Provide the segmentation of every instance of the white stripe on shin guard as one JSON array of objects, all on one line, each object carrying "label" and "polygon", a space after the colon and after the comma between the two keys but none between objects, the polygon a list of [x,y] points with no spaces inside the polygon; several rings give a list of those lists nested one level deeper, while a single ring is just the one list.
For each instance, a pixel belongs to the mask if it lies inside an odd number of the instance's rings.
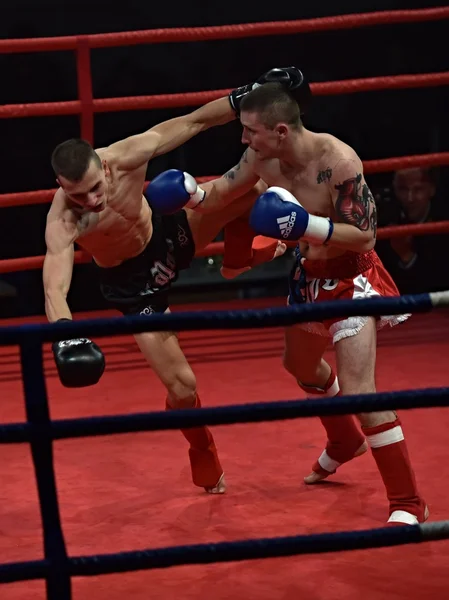
[{"label": "white stripe on shin guard", "polygon": [[334,397],[338,394],[340,390],[339,386],[338,379],[336,376],[335,379],[333,383],[330,387],[326,392],[325,395],[328,397]]},{"label": "white stripe on shin guard", "polygon": [[320,457],[319,456],[318,462],[323,469],[331,473],[332,473],[337,470],[337,468],[342,464],[329,457],[326,450],[324,450]]},{"label": "white stripe on shin guard", "polygon": [[[307,394],[307,398],[313,398],[317,394],[323,395],[327,397],[335,397],[340,391],[338,379],[339,378],[335,377],[334,381],[330,387],[326,391],[324,388],[308,385],[303,384],[298,380],[298,384]],[[315,391],[311,390],[317,390]]]},{"label": "white stripe on shin guard", "polygon": [[414,525],[418,524],[418,520],[416,516],[406,511],[400,510],[395,510],[391,515],[388,520],[389,523],[395,522],[396,523],[401,523],[405,524]]},{"label": "white stripe on shin guard", "polygon": [[370,447],[373,448],[378,448],[386,446],[392,444],[397,443],[404,440],[403,432],[401,426],[397,426],[393,428],[386,431],[369,436],[366,438]]}]

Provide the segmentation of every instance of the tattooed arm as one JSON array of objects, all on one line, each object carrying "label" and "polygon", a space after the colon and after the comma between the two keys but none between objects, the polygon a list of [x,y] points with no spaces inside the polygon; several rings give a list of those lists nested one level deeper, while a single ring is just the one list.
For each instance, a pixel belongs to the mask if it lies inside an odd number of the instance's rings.
[{"label": "tattooed arm", "polygon": [[200,185],[206,193],[204,202],[196,208],[197,212],[214,212],[219,209],[228,205],[254,188],[255,190],[255,198],[262,192],[255,187],[259,180],[259,176],[253,171],[253,157],[251,151],[247,149],[242,156],[239,163],[219,178]]},{"label": "tattooed arm", "polygon": [[327,173],[325,178],[329,183],[336,216],[334,223],[334,230],[329,245],[357,252],[365,252],[373,248],[376,242],[377,224],[377,212],[374,198],[363,176],[363,166],[359,158],[354,154],[354,158],[342,158],[331,168],[319,174]]}]

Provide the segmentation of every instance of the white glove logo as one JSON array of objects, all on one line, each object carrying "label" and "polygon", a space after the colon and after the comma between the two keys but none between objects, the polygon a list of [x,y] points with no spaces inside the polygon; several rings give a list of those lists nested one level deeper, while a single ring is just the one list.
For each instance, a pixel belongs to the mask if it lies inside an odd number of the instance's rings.
[{"label": "white glove logo", "polygon": [[280,231],[281,235],[284,239],[288,238],[292,230],[296,220],[296,215],[297,213],[293,211],[290,215],[283,217],[278,218],[277,221]]},{"label": "white glove logo", "polygon": [[59,342],[59,346],[63,347],[70,346],[74,346],[91,343],[89,339],[83,338],[79,338],[81,339],[74,339],[62,341]]}]

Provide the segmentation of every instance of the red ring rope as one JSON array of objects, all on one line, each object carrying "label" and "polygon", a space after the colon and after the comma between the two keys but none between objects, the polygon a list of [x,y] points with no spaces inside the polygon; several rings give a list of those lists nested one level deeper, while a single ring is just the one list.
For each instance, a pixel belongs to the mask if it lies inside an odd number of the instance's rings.
[{"label": "red ring rope", "polygon": [[[152,109],[177,108],[187,106],[198,106],[227,95],[231,89],[183,93],[97,99],[92,98],[91,85],[88,67],[79,67],[82,57],[78,55],[78,73],[80,88],[80,100],[57,102],[10,104],[0,106],[0,118],[20,118],[42,116],[57,116],[81,114],[88,109],[89,119],[92,112],[97,113]],[[434,73],[377,77],[314,83],[309,84],[314,95],[336,95],[390,89],[402,89],[440,86],[449,84],[449,71]],[[89,61],[89,55],[84,54],[85,60]]]},{"label": "red ring rope", "polygon": [[[396,226],[392,226],[379,228],[377,238],[378,240],[411,236],[431,235],[449,233],[449,221],[440,221],[442,222]],[[30,257],[0,260],[0,273],[16,272],[37,269],[41,269],[44,261],[44,256]],[[224,250],[224,242],[213,242],[202,250],[196,253],[196,257],[203,257],[223,254]],[[86,251],[76,251],[74,260],[75,264],[85,264],[92,261],[92,257]],[[297,242],[287,242],[288,247],[294,247]]]},{"label": "red ring rope", "polygon": [[[393,171],[406,168],[438,166],[449,165],[449,152],[409,156],[387,158],[364,161],[364,172],[367,174]],[[13,207],[15,206],[41,204],[51,202],[56,189],[0,194],[0,208]],[[200,183],[217,178],[219,175],[214,176],[206,176],[196,177],[197,181]]]},{"label": "red ring rope", "polygon": [[240,24],[208,27],[174,28],[148,30],[79,36],[74,36],[9,40],[0,40],[0,53],[12,53],[69,50],[76,50],[80,38],[86,39],[90,48],[99,48],[174,42],[178,43],[211,40],[244,38],[260,36],[279,35],[348,29],[372,26],[449,19],[449,8],[445,6],[426,9],[406,10],[393,10],[297,20]]}]

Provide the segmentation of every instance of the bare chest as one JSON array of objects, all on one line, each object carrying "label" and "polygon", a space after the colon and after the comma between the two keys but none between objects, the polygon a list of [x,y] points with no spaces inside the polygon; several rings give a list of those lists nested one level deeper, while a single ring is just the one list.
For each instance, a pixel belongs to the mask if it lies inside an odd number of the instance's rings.
[{"label": "bare chest", "polygon": [[141,252],[150,238],[152,233],[151,214],[148,204],[142,193],[142,181],[138,186],[128,185],[120,185],[110,191],[106,207],[101,213],[88,213],[81,215],[78,224],[79,236],[77,242],[93,255],[99,263],[109,266],[136,255]]},{"label": "bare chest", "polygon": [[125,179],[109,189],[107,204],[105,209],[99,213],[88,212],[84,214],[80,215],[79,223],[80,237],[102,236],[106,238],[115,236],[120,233],[128,231],[145,219],[145,215],[150,213],[147,203],[142,194],[142,182],[139,181],[137,186],[134,182]]},{"label": "bare chest", "polygon": [[257,173],[262,180],[270,187],[275,186],[281,187],[289,191],[308,212],[315,215],[332,217],[334,212],[328,181],[326,173],[319,170],[318,166],[314,165],[308,166],[307,169],[299,173],[292,170],[291,171],[281,168],[279,161],[265,161],[257,165]]}]

